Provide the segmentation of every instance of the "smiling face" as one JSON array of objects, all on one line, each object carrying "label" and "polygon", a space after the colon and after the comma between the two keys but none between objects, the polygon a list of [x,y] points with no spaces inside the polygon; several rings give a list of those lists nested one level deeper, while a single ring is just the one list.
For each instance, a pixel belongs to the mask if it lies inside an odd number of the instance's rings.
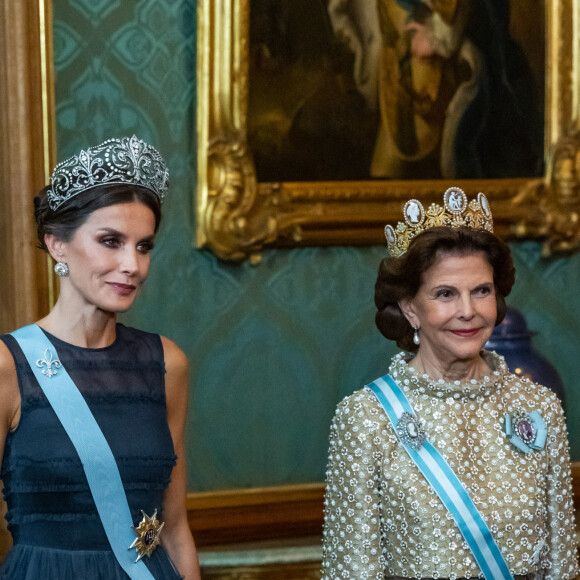
[{"label": "smiling face", "polygon": [[58,240],[52,235],[47,235],[45,239],[50,252],[56,260],[66,262],[69,268],[69,276],[61,279],[61,297],[72,307],[93,306],[103,311],[116,313],[126,311],[132,304],[149,271],[150,255],[155,235],[155,218],[153,212],[141,202],[131,202],[112,205],[95,210],[77,230],[68,242]]},{"label": "smiling face", "polygon": [[445,255],[438,257],[434,264],[424,272],[421,286],[414,298],[398,303],[410,324],[419,328],[420,344],[419,349],[420,354],[438,362],[441,366],[450,366],[459,361],[466,362],[478,360],[481,349],[492,333],[497,317],[497,306],[492,267],[482,252],[465,255]]}]

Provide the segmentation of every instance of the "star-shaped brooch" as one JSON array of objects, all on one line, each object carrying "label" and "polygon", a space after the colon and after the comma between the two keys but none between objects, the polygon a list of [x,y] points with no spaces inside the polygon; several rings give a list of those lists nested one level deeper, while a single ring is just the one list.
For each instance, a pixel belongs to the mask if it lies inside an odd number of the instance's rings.
[{"label": "star-shaped brooch", "polygon": [[157,508],[151,517],[147,516],[142,510],[143,518],[136,529],[133,525],[133,529],[137,537],[128,549],[136,549],[138,555],[136,562],[145,556],[149,558],[159,543],[159,539],[161,531],[164,526],[164,522],[160,522],[157,518]]}]

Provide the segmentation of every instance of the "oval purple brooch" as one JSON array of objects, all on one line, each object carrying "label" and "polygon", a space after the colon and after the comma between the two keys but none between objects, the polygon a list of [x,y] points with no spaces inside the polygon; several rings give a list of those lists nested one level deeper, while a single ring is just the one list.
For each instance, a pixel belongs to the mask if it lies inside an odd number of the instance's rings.
[{"label": "oval purple brooch", "polygon": [[527,413],[519,409],[511,415],[505,414],[505,427],[506,435],[512,444],[522,451],[528,453],[534,450],[542,450],[545,444],[547,433],[545,422],[538,411],[534,411]]}]

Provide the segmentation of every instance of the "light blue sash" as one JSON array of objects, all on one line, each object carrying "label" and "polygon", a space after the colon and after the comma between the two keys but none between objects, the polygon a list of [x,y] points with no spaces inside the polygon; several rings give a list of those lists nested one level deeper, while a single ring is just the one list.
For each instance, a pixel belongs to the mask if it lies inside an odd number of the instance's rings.
[{"label": "light blue sash", "polygon": [[[508,567],[487,525],[460,481],[436,448],[426,440],[417,450],[400,440],[405,449],[453,517],[483,573],[487,580],[513,580]],[[396,432],[400,417],[406,412],[416,418],[410,403],[403,392],[389,374],[366,386],[371,389],[385,410]]]},{"label": "light blue sash", "polygon": [[135,553],[129,551],[128,547],[135,539],[135,534],[132,528],[133,523],[119,471],[113,454],[102,432],[82,395],[58,359],[57,351],[50,341],[37,325],[29,325],[11,333],[20,346],[39,384],[71,440],[81,460],[97,510],[113,552],[120,565],[132,580],[154,580],[153,576],[142,561],[135,562]]}]

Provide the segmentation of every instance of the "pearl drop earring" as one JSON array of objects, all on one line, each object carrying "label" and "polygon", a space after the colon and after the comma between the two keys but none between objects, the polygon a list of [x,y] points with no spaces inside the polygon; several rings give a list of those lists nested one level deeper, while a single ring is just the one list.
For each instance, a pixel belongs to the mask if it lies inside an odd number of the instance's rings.
[{"label": "pearl drop earring", "polygon": [[413,326],[414,331],[413,338],[413,343],[418,346],[420,343],[420,338],[418,332],[419,328],[415,326]]}]

